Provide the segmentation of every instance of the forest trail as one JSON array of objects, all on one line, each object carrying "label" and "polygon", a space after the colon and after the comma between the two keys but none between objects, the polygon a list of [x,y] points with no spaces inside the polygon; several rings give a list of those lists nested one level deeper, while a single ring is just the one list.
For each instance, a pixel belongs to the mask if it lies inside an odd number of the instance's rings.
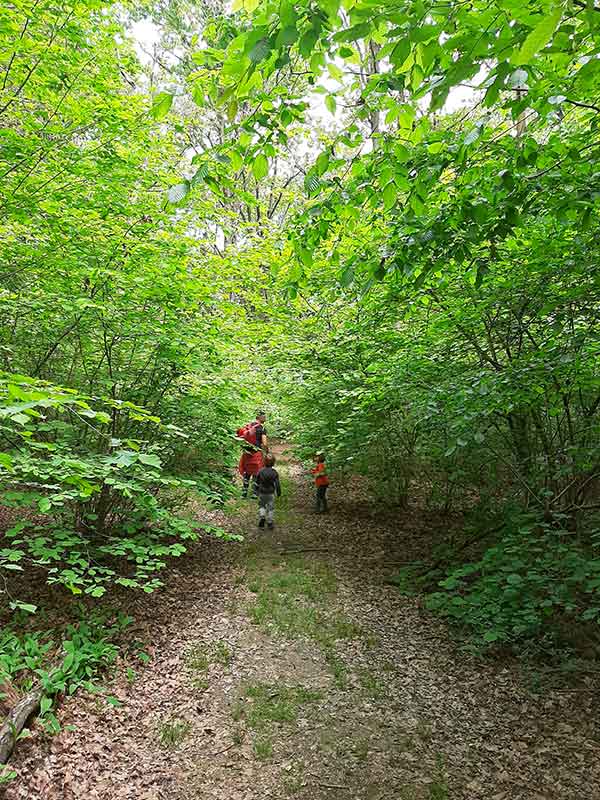
[{"label": "forest trail", "polygon": [[411,548],[415,520],[385,519],[340,488],[332,487],[330,516],[315,516],[312,512],[312,488],[298,465],[280,458],[284,496],[277,506],[275,531],[257,531],[255,503],[240,502],[219,522],[246,535],[244,544],[205,543],[197,556],[175,564],[163,591],[137,601],[132,610],[138,628],[129,635],[153,642],[149,664],[126,667],[108,692],[121,702],[114,708],[103,697],[79,696],[65,702],[59,714],[64,730],[53,739],[22,741],[13,762],[19,778],[6,789],[6,799],[39,798],[46,800],[249,800],[292,798],[303,800],[568,800],[600,798],[600,733],[589,705],[594,697],[584,692],[553,691],[535,695],[516,678],[514,669],[475,660],[458,649],[445,626],[383,580]]}]

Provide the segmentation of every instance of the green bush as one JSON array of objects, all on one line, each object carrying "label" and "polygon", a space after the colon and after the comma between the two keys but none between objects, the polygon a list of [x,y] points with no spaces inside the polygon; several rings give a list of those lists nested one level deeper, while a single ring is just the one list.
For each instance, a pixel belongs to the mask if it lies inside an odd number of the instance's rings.
[{"label": "green bush", "polygon": [[[155,574],[164,567],[167,558],[180,555],[186,551],[185,541],[197,539],[202,530],[224,534],[185,517],[171,507],[181,501],[181,492],[192,489],[212,499],[216,495],[209,474],[200,474],[193,480],[168,474],[163,467],[163,456],[168,461],[172,441],[186,437],[175,425],[163,425],[159,418],[130,403],[103,398],[93,398],[74,391],[22,376],[4,375],[0,378],[0,434],[8,447],[0,456],[3,483],[0,502],[16,509],[17,521],[4,535],[4,546],[0,551],[0,572],[5,575],[41,567],[50,584],[61,584],[75,594],[85,593],[100,598],[112,584],[151,591],[161,584]],[[13,601],[13,606],[33,610],[34,606]],[[128,437],[116,435],[121,428],[128,428]],[[221,494],[226,492],[224,481],[220,482]]]},{"label": "green bush", "polygon": [[[498,542],[485,551],[481,559],[452,570],[439,584],[440,590],[428,595],[427,606],[470,630],[479,643],[511,644],[546,634],[555,639],[565,627],[597,620],[600,616],[600,559],[579,545],[573,534],[557,526],[529,519],[505,529]],[[600,542],[600,530],[591,539],[596,548]]]},{"label": "green bush", "polygon": [[119,651],[116,641],[119,635],[131,622],[131,618],[120,612],[114,613],[109,610],[88,608],[81,605],[74,609],[75,621],[58,630],[32,631],[23,630],[25,620],[17,614],[13,625],[4,628],[0,636],[0,700],[10,704],[12,695],[24,693],[37,684],[41,685],[43,692],[40,708],[41,721],[49,732],[59,731],[59,724],[51,709],[59,694],[72,694],[81,687],[93,692],[96,688],[96,680],[116,659]]}]

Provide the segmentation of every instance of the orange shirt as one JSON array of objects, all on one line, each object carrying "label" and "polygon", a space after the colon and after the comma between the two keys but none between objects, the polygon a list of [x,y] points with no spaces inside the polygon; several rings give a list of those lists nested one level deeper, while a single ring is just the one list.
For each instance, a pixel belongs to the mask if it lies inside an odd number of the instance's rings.
[{"label": "orange shirt", "polygon": [[324,462],[319,462],[315,467],[311,469],[311,473],[315,476],[315,482],[316,486],[329,486],[329,481],[328,477],[326,473],[326,467]]}]

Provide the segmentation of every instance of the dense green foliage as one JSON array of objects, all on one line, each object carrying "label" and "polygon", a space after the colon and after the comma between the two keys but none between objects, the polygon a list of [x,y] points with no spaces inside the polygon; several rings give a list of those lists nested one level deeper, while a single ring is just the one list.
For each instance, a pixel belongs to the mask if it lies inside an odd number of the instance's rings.
[{"label": "dense green foliage", "polygon": [[[194,98],[201,105],[226,107],[233,131],[244,129],[214,150],[237,169],[251,169],[259,181],[285,157],[299,124],[310,123],[316,96],[334,117],[303,177],[304,200],[290,221],[277,275],[301,324],[283,340],[278,356],[285,364],[285,394],[304,451],[325,446],[339,468],[364,472],[383,501],[407,504],[413,493],[445,511],[479,506],[480,539],[501,537],[477,562],[442,582],[432,602],[444,612],[475,627],[486,641],[511,641],[542,631],[547,621],[564,623],[595,618],[600,386],[598,367],[598,218],[599,10],[587,3],[377,3],[327,1],[320,3],[245,2],[238,29],[220,24],[217,45],[193,56],[200,68],[191,74]],[[462,112],[445,110],[454,88],[471,80],[473,107]],[[505,523],[485,525],[485,508],[491,521],[504,509]],[[543,551],[545,571],[535,566]]]},{"label": "dense green foliage", "polygon": [[[245,0],[226,12],[179,3],[100,6],[94,0],[60,5],[20,0],[0,11],[0,163],[2,193],[0,288],[1,502],[8,520],[0,553],[0,571],[12,611],[34,611],[35,604],[19,596],[24,580],[42,577],[61,591],[98,598],[115,585],[152,591],[167,560],[198,536],[199,524],[184,513],[190,494],[218,503],[231,491],[230,472],[236,453],[231,433],[257,405],[265,403],[279,429],[292,431],[301,455],[324,447],[337,474],[362,473],[380,505],[426,504],[443,512],[475,513],[474,548],[448,554],[447,575],[432,571],[430,604],[489,642],[511,642],[576,623],[591,625],[598,615],[598,494],[600,482],[599,259],[600,10],[589,2],[373,2],[369,0]],[[150,15],[161,25],[152,63],[141,63],[128,33],[133,19]],[[468,107],[451,105],[466,83]]]},{"label": "dense green foliage", "polygon": [[[160,583],[158,572],[203,532],[225,535],[186,514],[188,496],[219,503],[232,491],[228,471],[237,450],[230,434],[248,410],[237,363],[238,306],[228,290],[235,277],[229,264],[215,270],[214,232],[215,202],[196,199],[185,212],[176,212],[167,195],[185,159],[184,127],[164,127],[164,94],[151,90],[127,33],[127,10],[91,2],[54,4],[15,2],[0,10],[0,172],[2,179],[0,294],[0,438],[0,468],[3,533],[0,568],[5,613],[33,613],[40,605],[33,587],[44,580],[56,588],[52,597],[67,608],[69,595],[99,598],[116,586],[153,591]],[[95,656],[96,633],[79,624],[76,634],[67,628],[39,635],[16,625],[0,645],[0,686],[26,686],[32,675],[46,682],[60,670],[56,653],[73,641],[77,663],[89,663],[91,672],[106,662],[103,654]],[[75,684],[46,686],[48,697]],[[13,654],[27,653],[26,668]],[[36,650],[40,635],[48,645]]]},{"label": "dense green foliage", "polygon": [[[199,202],[185,215],[174,215],[164,196],[181,157],[175,135],[156,125],[150,112],[157,107],[133,82],[141,70],[130,45],[125,43],[117,11],[106,13],[94,4],[24,6],[6,11],[4,36],[2,163],[4,211],[1,230],[3,246],[1,306],[4,418],[2,433],[8,449],[3,458],[5,502],[20,508],[34,507],[52,517],[52,524],[27,515],[11,529],[1,568],[46,567],[49,580],[99,597],[111,581],[151,589],[158,584],[151,576],[169,556],[185,551],[179,540],[196,536],[191,525],[173,514],[169,506],[182,504],[173,491],[192,483],[207,497],[226,491],[224,468],[231,451],[230,431],[238,410],[229,358],[232,350],[222,338],[234,319],[226,301],[216,302],[213,268],[203,240],[187,235],[192,215],[199,227],[208,209]],[[114,565],[114,556],[131,563],[121,575]]]}]

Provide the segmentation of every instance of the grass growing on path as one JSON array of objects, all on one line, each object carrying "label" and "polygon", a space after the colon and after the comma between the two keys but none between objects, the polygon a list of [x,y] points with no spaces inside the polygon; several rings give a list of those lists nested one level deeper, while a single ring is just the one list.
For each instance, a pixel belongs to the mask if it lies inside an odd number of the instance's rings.
[{"label": "grass growing on path", "polygon": [[157,733],[161,745],[168,749],[173,749],[179,746],[191,731],[191,722],[174,717],[162,721],[159,725]]},{"label": "grass growing on path", "polygon": [[207,674],[209,672],[211,665],[219,665],[225,668],[229,667],[233,661],[234,655],[228,644],[221,640],[209,644],[201,643],[197,643],[190,647],[185,654],[184,663],[187,670],[190,675],[192,685],[196,688],[205,691],[209,685]]},{"label": "grass growing on path", "polygon": [[[241,580],[246,582],[249,590],[256,595],[255,601],[249,605],[247,611],[252,622],[268,632],[274,632],[292,639],[306,637],[328,647],[334,640],[352,638],[359,634],[358,627],[341,615],[328,611],[329,601],[337,589],[337,579],[331,567],[325,563],[307,559],[297,555],[286,556],[276,552],[269,543],[269,538],[262,538],[248,547],[246,553],[245,575]],[[292,517],[291,502],[293,494],[293,483],[284,473],[281,477],[282,485],[282,497],[278,501],[276,515],[279,523],[289,525]]]},{"label": "grass growing on path", "polygon": [[279,686],[263,683],[247,685],[232,710],[232,716],[235,722],[243,722],[247,728],[257,734],[253,743],[254,752],[258,760],[264,760],[272,758],[275,738],[274,727],[296,722],[300,711],[305,705],[318,702],[322,697],[322,693],[303,686]]},{"label": "grass growing on path", "polygon": [[312,563],[297,557],[289,560],[284,560],[277,566],[258,566],[251,570],[248,587],[256,595],[256,599],[248,608],[249,617],[253,623],[268,631],[275,632],[292,639],[305,637],[313,640],[325,647],[331,646],[336,640],[353,638],[361,634],[359,627],[339,613],[327,608],[327,600],[335,591],[337,584],[334,574],[326,564]]},{"label": "grass growing on path", "polygon": [[244,693],[245,702],[242,708],[242,714],[248,726],[254,730],[259,730],[274,722],[278,723],[293,722],[297,719],[300,709],[304,704],[317,702],[323,696],[320,692],[301,686],[284,687],[261,683],[246,686]]}]

